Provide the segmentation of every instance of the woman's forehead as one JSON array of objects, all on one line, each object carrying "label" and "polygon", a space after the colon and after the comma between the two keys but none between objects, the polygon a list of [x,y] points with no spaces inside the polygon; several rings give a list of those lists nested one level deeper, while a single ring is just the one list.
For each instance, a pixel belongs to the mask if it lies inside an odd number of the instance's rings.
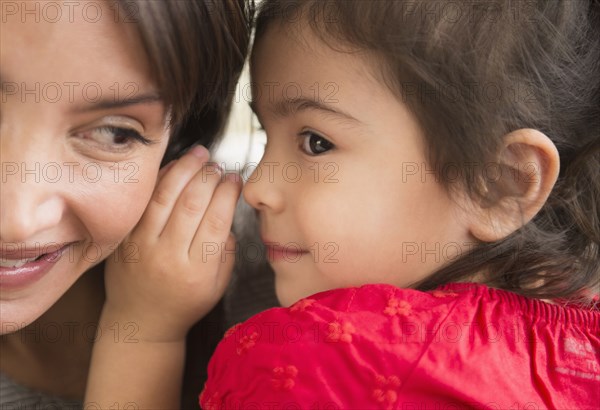
[{"label": "woman's forehead", "polygon": [[3,83],[9,81],[34,92],[41,92],[45,87],[60,88],[65,96],[69,96],[71,100],[86,96],[84,90],[95,95],[99,89],[107,96],[114,90],[124,88],[146,90],[154,87],[151,72],[143,46],[135,23],[116,22],[107,2],[94,2],[101,10],[98,20],[93,20],[81,13],[64,13],[59,20],[46,18],[40,9],[40,16],[19,13],[3,16],[3,23],[0,29],[0,38],[4,39],[0,48],[0,76]]}]

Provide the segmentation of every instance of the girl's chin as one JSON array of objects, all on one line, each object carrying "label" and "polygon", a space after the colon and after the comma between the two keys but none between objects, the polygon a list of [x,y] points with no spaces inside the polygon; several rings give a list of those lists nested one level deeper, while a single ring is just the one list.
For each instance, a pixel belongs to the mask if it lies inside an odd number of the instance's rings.
[{"label": "girl's chin", "polygon": [[316,292],[299,292],[298,289],[293,289],[289,286],[278,286],[276,282],[276,287],[275,291],[277,299],[282,307],[289,307],[300,300],[309,296]]},{"label": "girl's chin", "polygon": [[276,284],[275,289],[275,291],[276,297],[281,307],[287,307],[291,306],[294,302],[293,297],[286,292],[282,289]]}]

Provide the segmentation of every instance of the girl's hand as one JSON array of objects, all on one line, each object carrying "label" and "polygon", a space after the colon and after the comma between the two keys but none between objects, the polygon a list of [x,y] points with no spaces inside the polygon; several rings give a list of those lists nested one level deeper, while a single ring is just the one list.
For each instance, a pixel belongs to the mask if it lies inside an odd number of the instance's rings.
[{"label": "girl's hand", "polygon": [[235,206],[241,190],[240,178],[235,174],[224,175],[217,165],[208,163],[208,151],[202,147],[194,147],[190,152],[162,169],[152,198],[139,223],[121,244],[116,254],[108,258],[105,269],[105,277],[107,297],[101,322],[134,323],[137,330],[136,339],[152,342],[170,342],[184,339],[189,328],[215,305],[223,294],[230,277],[235,257],[235,240],[230,232]]}]

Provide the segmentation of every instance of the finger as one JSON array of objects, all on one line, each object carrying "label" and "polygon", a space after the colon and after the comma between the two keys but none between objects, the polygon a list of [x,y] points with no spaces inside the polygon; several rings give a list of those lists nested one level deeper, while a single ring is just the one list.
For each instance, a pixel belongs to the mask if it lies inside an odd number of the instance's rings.
[{"label": "finger", "polygon": [[204,147],[196,146],[178,160],[166,171],[157,185],[153,193],[150,201],[141,219],[137,229],[139,233],[149,237],[158,237],[163,230],[178,198],[189,182],[200,169],[209,157],[208,151]]},{"label": "finger", "polygon": [[157,185],[158,185],[164,176],[168,171],[168,170],[172,168],[172,166],[177,162],[176,158],[175,160],[173,160],[168,163],[159,170],[157,180]]},{"label": "finger", "polygon": [[236,243],[235,236],[231,233],[230,233],[225,243],[224,250],[221,255],[220,264],[218,270],[216,281],[216,287],[217,291],[223,293],[225,290],[231,278],[232,272],[234,267],[236,255]]},{"label": "finger", "polygon": [[211,259],[217,262],[220,257],[220,253],[230,233],[236,206],[241,190],[241,178],[236,174],[227,174],[222,183],[217,186],[210,202],[190,247],[190,258],[197,258],[201,255],[203,264]]},{"label": "finger", "polygon": [[214,193],[222,178],[222,172],[218,165],[213,163],[206,163],[191,180],[182,192],[175,205],[167,223],[160,237],[171,243],[177,244],[177,248],[181,250],[187,259],[190,246],[212,198]]}]

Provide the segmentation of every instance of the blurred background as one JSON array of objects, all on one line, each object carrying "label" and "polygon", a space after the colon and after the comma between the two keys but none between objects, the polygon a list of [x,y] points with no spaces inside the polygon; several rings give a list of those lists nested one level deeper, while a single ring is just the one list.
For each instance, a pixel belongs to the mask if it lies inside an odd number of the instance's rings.
[{"label": "blurred background", "polygon": [[212,159],[228,172],[241,172],[245,165],[255,165],[248,168],[248,172],[242,172],[243,177],[247,179],[252,171],[258,163],[263,154],[266,141],[266,136],[251,110],[249,104],[252,99],[248,63],[247,61],[237,86],[233,98],[232,109],[223,139],[217,147],[213,150]]}]

